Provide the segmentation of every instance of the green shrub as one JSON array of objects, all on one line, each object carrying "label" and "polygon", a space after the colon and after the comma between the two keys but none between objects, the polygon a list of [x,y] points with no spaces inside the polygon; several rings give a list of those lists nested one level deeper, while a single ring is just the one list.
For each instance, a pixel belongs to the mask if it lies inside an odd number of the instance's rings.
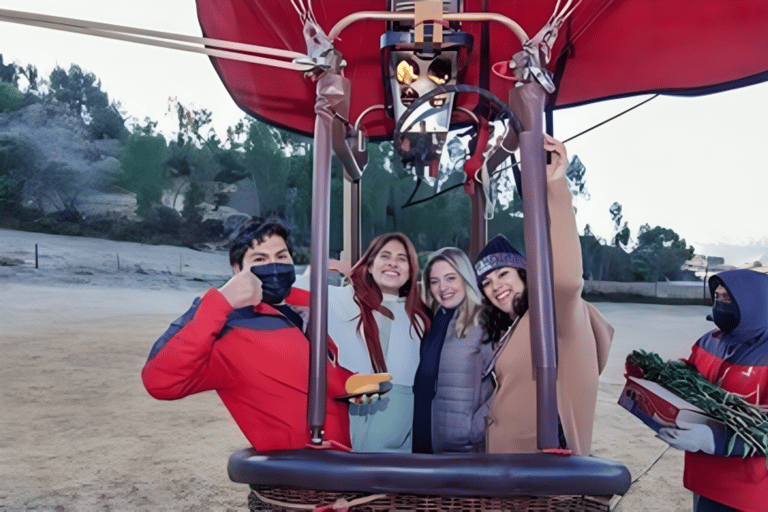
[{"label": "green shrub", "polygon": [[91,113],[91,121],[89,125],[89,129],[91,136],[95,139],[109,138],[113,139],[124,140],[128,137],[129,133],[124,124],[124,119],[113,105],[108,107],[98,107],[93,109]]},{"label": "green shrub", "polygon": [[12,85],[4,82],[0,82],[0,111],[2,113],[15,111],[22,107],[25,97],[24,93],[21,92]]}]

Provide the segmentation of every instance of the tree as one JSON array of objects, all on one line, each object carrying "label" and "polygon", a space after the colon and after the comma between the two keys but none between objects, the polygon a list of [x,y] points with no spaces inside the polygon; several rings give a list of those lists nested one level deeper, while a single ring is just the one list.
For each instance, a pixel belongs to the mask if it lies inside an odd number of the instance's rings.
[{"label": "tree", "polygon": [[[107,93],[101,90],[101,83],[93,73],[85,72],[77,65],[73,64],[67,72],[57,65],[50,75],[50,95],[58,101],[68,106],[73,113],[80,117],[88,124],[90,134],[94,139],[108,138],[124,140],[128,136],[128,131],[125,127],[125,120],[120,111],[120,105],[115,102],[110,103]],[[36,83],[37,70],[30,67],[25,75],[30,80],[30,84]]]},{"label": "tree", "polygon": [[393,229],[397,223],[392,189],[398,181],[398,177],[391,171],[394,152],[393,143],[389,141],[378,143],[369,143],[367,147],[369,160],[368,164],[361,179],[361,242],[364,248],[377,235]]},{"label": "tree", "polygon": [[[512,242],[515,247],[524,248],[524,238],[523,199],[518,191],[511,193],[516,187],[513,177],[512,166],[498,178],[496,185],[499,190],[497,196],[507,198],[506,202],[496,204],[494,218],[488,221],[488,237],[494,236],[499,233],[504,235]],[[590,198],[585,179],[586,168],[576,154],[571,159],[566,170],[566,177],[571,193],[578,197],[583,197],[586,201]]]},{"label": "tree", "polygon": [[581,196],[588,200],[590,199],[590,195],[586,187],[586,183],[585,178],[586,168],[577,155],[574,155],[568,165],[566,172],[566,177],[568,181],[569,187],[572,193],[577,196]]},{"label": "tree", "polygon": [[3,63],[3,57],[0,53],[0,113],[7,112],[11,112],[19,109],[22,105],[24,98],[24,94],[19,91],[17,87],[18,81],[18,68],[15,64],[11,63],[7,65]]},{"label": "tree", "polygon": [[229,193],[226,186],[252,176],[247,164],[245,147],[250,124],[243,119],[234,126],[227,129],[226,140],[222,142],[211,125],[212,121],[212,113],[206,109],[198,109],[187,107],[175,98],[169,98],[168,112],[176,115],[178,123],[178,131],[176,140],[171,142],[170,149],[169,165],[175,177],[185,177],[178,190],[194,185],[200,190],[206,192],[203,196],[195,195],[202,202],[206,200],[214,204],[214,211],[229,202]]},{"label": "tree", "polygon": [[[513,166],[509,166],[508,170],[501,171],[496,181],[497,193],[501,206],[497,211],[505,212],[512,216],[523,216],[523,200],[514,180],[512,170]],[[574,195],[589,200],[590,196],[586,184],[585,178],[586,168],[577,155],[574,155],[566,168],[566,177],[569,188]],[[515,167],[520,164],[514,164]]]},{"label": "tree", "polygon": [[[245,166],[253,178],[258,190],[258,196],[260,210],[259,214],[263,217],[274,215],[282,216],[285,203],[290,162],[287,144],[287,138],[276,129],[259,121],[252,121],[248,127],[248,136],[244,143],[244,153]],[[308,186],[311,187],[311,179],[308,179]]]},{"label": "tree", "polygon": [[73,221],[80,220],[79,208],[81,195],[88,187],[88,179],[80,172],[73,169],[63,162],[51,161],[42,170],[42,179],[37,180],[39,196],[44,198],[59,212],[63,214],[62,218]]},{"label": "tree", "polygon": [[[291,153],[288,164],[287,188],[285,194],[285,202],[284,217],[293,231],[296,242],[309,245],[311,237],[312,181],[313,169],[312,144],[298,140],[291,139],[289,145]],[[342,172],[340,161],[336,166],[332,165],[331,172],[331,204],[338,201],[341,207],[343,192],[341,180]],[[334,187],[333,177],[337,176],[337,183]],[[341,214],[338,209],[339,219]]]},{"label": "tree", "polygon": [[26,184],[31,185],[37,179],[39,160],[39,149],[33,141],[26,137],[15,137],[7,135],[0,135],[0,207],[7,208],[18,205],[21,201],[23,190]]},{"label": "tree", "polygon": [[0,137],[0,209],[5,209],[17,204],[21,190],[21,183],[14,174],[21,163],[21,157],[19,145],[15,139],[9,136],[4,135]]},{"label": "tree", "polygon": [[143,135],[134,133],[130,136],[120,157],[121,166],[123,174],[122,181],[124,188],[136,194],[137,206],[137,213],[143,216],[148,212],[151,205],[160,202],[164,188],[168,183],[168,173],[166,163],[167,149],[165,139],[161,136],[155,136]]},{"label": "tree", "polygon": [[18,201],[16,199],[18,192],[7,175],[0,174],[0,211],[7,209],[13,206]]},{"label": "tree", "polygon": [[18,74],[18,68],[14,63],[4,64],[2,54],[0,54],[0,81],[11,85],[15,88],[17,86]]},{"label": "tree", "polygon": [[168,113],[175,112],[178,120],[178,128],[177,141],[180,146],[186,143],[194,143],[199,146],[206,145],[213,151],[221,144],[216,133],[211,125],[212,121],[212,112],[206,109],[199,109],[189,108],[181,103],[175,98],[169,98],[168,107]]},{"label": "tree", "polygon": [[614,202],[609,209],[614,226],[614,234],[611,245],[617,247],[626,248],[629,242],[630,231],[626,222],[623,222],[622,207],[618,202]]},{"label": "tree", "polygon": [[26,67],[19,67],[18,70],[19,75],[24,76],[28,83],[26,90],[29,94],[29,92],[38,93],[40,85],[39,80],[39,75],[37,67],[29,63]]},{"label": "tree", "polygon": [[16,111],[23,106],[25,95],[18,90],[13,85],[0,81],[0,113]]},{"label": "tree", "polygon": [[583,272],[585,279],[609,281],[631,281],[632,277],[630,256],[623,250],[617,247],[605,245],[602,240],[592,234],[588,226],[586,226],[584,235],[579,237],[582,254],[582,260]]},{"label": "tree", "polygon": [[77,115],[89,122],[95,109],[110,107],[109,99],[107,93],[101,90],[101,83],[93,73],[85,72],[76,64],[72,64],[68,72],[57,65],[50,75],[50,94],[58,101],[66,105]]},{"label": "tree", "polygon": [[184,197],[182,213],[182,219],[202,220],[194,218],[199,214],[195,207],[205,200],[205,194],[199,186],[194,183],[190,183],[188,190]]},{"label": "tree", "polygon": [[106,107],[97,107],[92,109],[91,114],[91,121],[89,125],[89,132],[94,139],[110,138],[113,139],[123,140],[129,135],[129,131],[125,126],[125,121],[119,110],[119,105],[114,103]]},{"label": "tree", "polygon": [[686,245],[685,239],[681,239],[677,233],[670,229],[658,226],[651,228],[647,223],[639,228],[637,239],[638,245],[631,254],[633,272],[637,279],[653,282],[663,278],[668,279],[674,279],[680,270],[683,263],[693,257],[694,247]]},{"label": "tree", "polygon": [[[22,193],[25,200],[29,200],[42,212],[54,211],[59,213],[62,220],[78,221],[80,217],[79,209],[81,196],[88,188],[94,177],[79,170],[73,169],[66,162],[58,161],[48,161],[38,158],[27,158],[25,165],[15,170],[16,182],[22,184]],[[26,152],[29,147],[39,151],[33,142],[22,146]]]},{"label": "tree", "polygon": [[144,118],[144,125],[140,124],[138,121],[134,121],[131,126],[132,130],[131,129],[132,133],[141,135],[154,136],[158,135],[157,128],[158,122],[153,120],[148,116]]}]

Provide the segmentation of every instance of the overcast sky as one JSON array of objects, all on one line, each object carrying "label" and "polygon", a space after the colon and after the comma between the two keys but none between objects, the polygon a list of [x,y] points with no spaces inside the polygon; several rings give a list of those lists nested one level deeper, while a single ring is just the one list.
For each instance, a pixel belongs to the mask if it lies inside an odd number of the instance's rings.
[{"label": "overcast sky", "polygon": [[[570,155],[577,154],[587,168],[586,181],[592,199],[577,201],[580,230],[588,222],[596,234],[609,239],[612,233],[609,206],[615,201],[621,203],[633,237],[642,223],[672,228],[703,254],[726,257],[727,263],[738,264],[768,255],[768,164],[765,155],[768,144],[768,84],[761,85],[698,98],[661,97],[567,144]],[[104,90],[140,121],[147,116],[160,122],[159,128],[168,135],[175,129],[174,117],[167,115],[168,97],[175,97],[185,105],[212,110],[217,131],[222,137],[227,126],[234,125],[244,114],[233,104],[206,56],[2,22],[0,26],[0,50],[6,62],[36,65],[41,75],[47,77],[55,65],[68,69],[72,62],[99,76]],[[82,19],[200,36],[194,0],[0,0],[0,8]],[[558,111],[555,115],[555,134],[561,141],[645,99],[636,97]]]}]

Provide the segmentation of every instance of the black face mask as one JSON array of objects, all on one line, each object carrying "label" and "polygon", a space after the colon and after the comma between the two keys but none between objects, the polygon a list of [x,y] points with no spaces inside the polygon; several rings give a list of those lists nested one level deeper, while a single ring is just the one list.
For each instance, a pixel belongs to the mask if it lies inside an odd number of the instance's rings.
[{"label": "black face mask", "polygon": [[725,333],[729,333],[739,324],[740,318],[739,310],[736,303],[726,303],[715,300],[712,311],[713,320],[716,326]]},{"label": "black face mask", "polygon": [[283,301],[290,292],[292,286],[296,279],[294,266],[292,264],[280,263],[271,263],[262,265],[255,265],[250,267],[251,272],[261,280],[262,286],[262,301],[269,304],[277,304]]}]

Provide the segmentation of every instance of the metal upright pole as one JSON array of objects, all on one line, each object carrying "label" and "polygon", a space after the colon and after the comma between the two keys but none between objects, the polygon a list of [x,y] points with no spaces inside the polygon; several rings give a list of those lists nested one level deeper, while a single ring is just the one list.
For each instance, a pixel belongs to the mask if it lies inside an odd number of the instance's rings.
[{"label": "metal upright pole", "polygon": [[315,108],[316,116],[314,131],[313,162],[313,174],[310,267],[310,314],[307,332],[310,343],[310,374],[308,404],[308,418],[312,444],[322,444],[323,426],[325,420],[326,390],[327,333],[328,267],[332,146],[331,135],[332,115],[325,110],[327,103],[321,93],[338,75],[326,73],[319,78],[317,85],[318,96]]},{"label": "metal upright pole", "polygon": [[361,218],[360,211],[361,183],[359,179],[355,181],[351,181],[345,178],[343,182],[343,249],[340,260],[347,262],[352,266],[358,261],[361,255]]},{"label": "metal upright pole", "polygon": [[529,296],[529,310],[532,351],[537,383],[537,443],[539,449],[559,448],[556,382],[557,372],[557,357],[552,265],[547,198],[547,185],[545,152],[543,148],[543,115],[546,98],[546,91],[537,82],[532,82],[512,90],[509,102],[514,103],[513,110],[519,117],[524,130],[519,136],[521,152],[522,185],[524,202],[524,232],[527,266],[527,284]]},{"label": "metal upright pole", "polygon": [[351,264],[353,265],[361,258],[361,181],[358,180],[351,183],[350,213],[351,217],[350,227],[351,243]]}]

